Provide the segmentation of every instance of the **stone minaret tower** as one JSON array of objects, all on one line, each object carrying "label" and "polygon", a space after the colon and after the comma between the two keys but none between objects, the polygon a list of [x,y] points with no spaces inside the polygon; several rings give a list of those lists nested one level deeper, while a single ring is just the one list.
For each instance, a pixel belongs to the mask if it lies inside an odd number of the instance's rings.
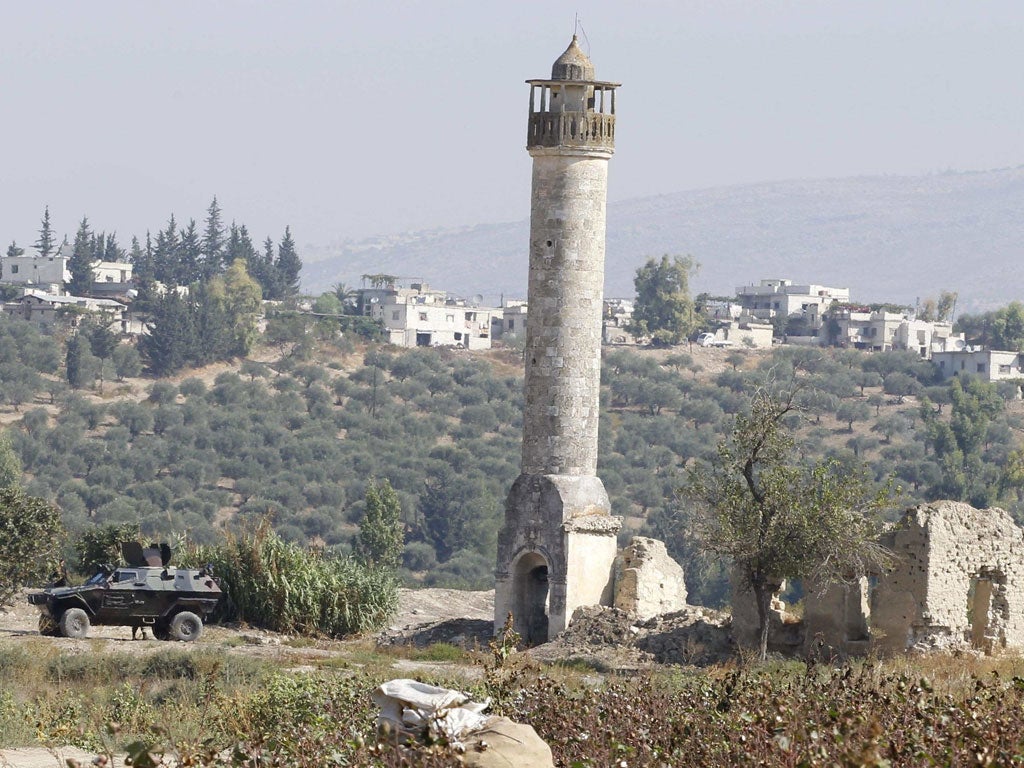
[{"label": "stone minaret tower", "polygon": [[499,535],[496,577],[496,630],[512,611],[517,631],[531,644],[542,643],[565,628],[576,606],[611,603],[611,574],[621,519],[611,516],[608,496],[596,472],[597,463],[606,205],[608,162],[614,151],[616,83],[596,81],[594,67],[574,37],[568,48],[554,63],[550,80],[531,80],[527,148],[533,159],[524,423],[521,472],[507,497],[505,523]]}]

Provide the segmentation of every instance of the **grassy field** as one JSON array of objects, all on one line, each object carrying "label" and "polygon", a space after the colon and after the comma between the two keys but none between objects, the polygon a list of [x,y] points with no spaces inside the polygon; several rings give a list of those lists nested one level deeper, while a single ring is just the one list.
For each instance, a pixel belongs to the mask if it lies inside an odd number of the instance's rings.
[{"label": "grassy field", "polygon": [[668,667],[627,678],[601,676],[581,665],[540,668],[523,655],[460,651],[450,646],[381,652],[368,641],[346,644],[342,652],[326,654],[296,641],[288,654],[256,657],[229,639],[145,653],[71,651],[57,643],[27,636],[0,643],[0,747],[74,744],[99,754],[134,753],[136,766],[173,758],[181,765],[265,765],[436,766],[456,764],[442,744],[412,752],[376,745],[370,691],[383,680],[407,676],[493,698],[492,711],[531,724],[551,746],[558,766],[857,766],[1010,765],[1024,763],[1024,660],[1015,656],[988,658],[939,656],[856,662],[844,667],[809,666],[789,661],[746,667],[738,663],[701,669]]}]

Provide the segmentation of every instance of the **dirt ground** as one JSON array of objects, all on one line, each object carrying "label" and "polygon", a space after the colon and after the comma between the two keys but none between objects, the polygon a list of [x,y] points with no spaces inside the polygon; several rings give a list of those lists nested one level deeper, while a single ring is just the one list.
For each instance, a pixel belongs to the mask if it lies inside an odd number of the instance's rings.
[{"label": "dirt ground", "polygon": [[[493,619],[494,591],[478,592],[438,589],[404,590],[400,591],[398,611],[383,634],[389,645],[448,622],[486,622],[489,627]],[[206,626],[199,641],[176,644],[176,648],[186,651],[212,647],[222,648],[229,652],[276,660],[283,666],[298,670],[313,669],[311,662],[321,658],[342,657],[351,652],[353,642],[321,640],[311,645],[288,645],[288,636],[240,626]],[[0,610],[0,645],[16,643],[31,638],[36,642],[48,642],[71,654],[131,651],[135,653],[154,653],[167,648],[167,643],[155,640],[149,632],[145,640],[132,640],[130,627],[91,627],[88,639],[79,640],[38,636],[38,611],[23,599]],[[55,748],[25,748],[0,750],[0,768],[66,768],[68,759],[77,760],[84,766],[91,766],[94,755],[70,746]],[[414,676],[418,672],[435,672],[436,662],[411,662],[396,658],[394,665],[396,676]],[[119,756],[114,763],[115,768],[124,765]]]}]

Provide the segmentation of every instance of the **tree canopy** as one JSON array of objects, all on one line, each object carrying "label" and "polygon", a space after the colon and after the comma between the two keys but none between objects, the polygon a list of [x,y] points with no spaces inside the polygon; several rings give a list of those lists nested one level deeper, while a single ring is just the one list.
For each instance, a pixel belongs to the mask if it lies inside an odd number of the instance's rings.
[{"label": "tree canopy", "polygon": [[794,391],[778,393],[762,387],[753,397],[749,411],[736,416],[733,434],[718,445],[717,460],[690,471],[683,492],[698,502],[697,533],[702,548],[732,560],[739,588],[752,590],[757,607],[762,661],[767,653],[769,607],[773,589],[781,579],[811,579],[820,584],[863,575],[870,564],[883,560],[883,550],[874,542],[878,531],[874,518],[886,503],[885,493],[872,492],[864,470],[853,472],[832,460],[808,461],[795,452],[795,441],[783,425],[795,408]]},{"label": "tree canopy", "polygon": [[637,337],[650,337],[654,343],[675,344],[685,339],[698,325],[689,286],[690,277],[697,268],[696,262],[690,257],[663,255],[660,260],[651,258],[637,270],[634,280],[636,297],[630,329]]}]

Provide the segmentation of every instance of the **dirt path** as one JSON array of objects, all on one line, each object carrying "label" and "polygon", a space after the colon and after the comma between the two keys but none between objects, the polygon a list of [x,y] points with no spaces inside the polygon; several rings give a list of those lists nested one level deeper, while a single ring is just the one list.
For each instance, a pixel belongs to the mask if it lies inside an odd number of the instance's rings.
[{"label": "dirt path", "polygon": [[[23,748],[0,750],[0,768],[66,768],[75,761],[84,768],[88,766],[97,765],[93,761],[96,755],[72,746],[63,746],[50,749],[44,748]],[[113,768],[121,768],[125,765],[124,756],[114,755]]]}]

